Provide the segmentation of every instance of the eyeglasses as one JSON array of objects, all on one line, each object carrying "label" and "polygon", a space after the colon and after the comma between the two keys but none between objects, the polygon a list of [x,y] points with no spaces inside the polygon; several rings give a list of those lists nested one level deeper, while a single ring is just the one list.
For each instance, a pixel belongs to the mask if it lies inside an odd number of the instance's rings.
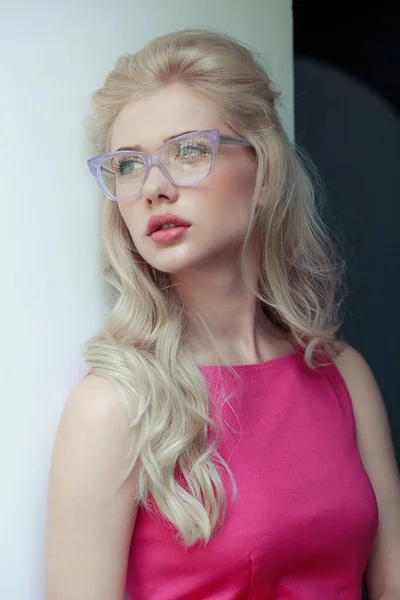
[{"label": "eyeglasses", "polygon": [[205,180],[212,172],[215,165],[219,144],[231,144],[247,146],[253,146],[247,139],[226,135],[221,135],[217,129],[212,129],[192,132],[178,136],[160,146],[154,153],[148,153],[132,150],[121,150],[95,156],[87,161],[90,170],[104,194],[111,200],[131,200],[140,195],[152,165],[156,165],[172,184],[179,186],[193,186]]}]

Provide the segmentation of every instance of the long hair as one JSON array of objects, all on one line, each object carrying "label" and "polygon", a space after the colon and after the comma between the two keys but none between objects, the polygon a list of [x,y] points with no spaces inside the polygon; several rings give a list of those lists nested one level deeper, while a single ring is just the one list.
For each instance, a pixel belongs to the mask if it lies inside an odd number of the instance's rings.
[{"label": "long hair", "polygon": [[[253,144],[256,179],[249,211],[249,226],[241,248],[240,262],[244,280],[257,299],[257,306],[298,346],[302,346],[307,364],[314,369],[313,356],[321,348],[334,347],[335,336],[341,324],[339,316],[341,303],[340,288],[344,264],[320,217],[316,202],[317,176],[312,164],[288,137],[279,119],[277,108],[279,94],[262,65],[262,57],[228,35],[205,28],[189,28],[155,38],[137,52],[120,56],[101,88],[92,94],[92,108],[87,124],[88,134],[96,154],[110,151],[110,130],[115,118],[127,102],[149,95],[170,83],[183,83],[213,102],[227,126]],[[217,468],[222,467],[228,475],[236,498],[237,490],[232,472],[218,452],[219,424],[209,416],[210,394],[205,381],[188,348],[188,318],[178,293],[167,275],[146,263],[136,249],[116,202],[105,200],[102,221],[104,274],[113,291],[113,304],[100,332],[87,342],[84,356],[93,373],[108,379],[118,387],[130,416],[133,454],[127,477],[137,461],[140,467],[133,496],[151,511],[150,494],[161,512],[175,527],[186,548],[200,541],[207,543],[226,515],[226,491]],[[223,355],[218,352],[211,333],[203,321],[205,335],[213,345],[216,364],[228,364]],[[255,205],[266,177],[265,201],[262,206]],[[257,255],[257,280],[247,277]],[[209,427],[217,434],[213,443],[208,438]],[[178,481],[177,472],[184,478]]]}]

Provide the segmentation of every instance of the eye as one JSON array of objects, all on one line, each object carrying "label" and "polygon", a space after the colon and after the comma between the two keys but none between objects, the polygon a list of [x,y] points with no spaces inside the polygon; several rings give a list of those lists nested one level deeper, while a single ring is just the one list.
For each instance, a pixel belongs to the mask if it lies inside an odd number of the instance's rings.
[{"label": "eye", "polygon": [[143,163],[139,160],[132,157],[123,157],[114,163],[113,168],[114,172],[122,176],[126,176],[143,168]]},{"label": "eye", "polygon": [[179,146],[178,151],[178,157],[183,158],[194,159],[205,156],[209,155],[210,151],[209,147],[202,143],[198,142],[186,142],[188,143],[183,143]]}]

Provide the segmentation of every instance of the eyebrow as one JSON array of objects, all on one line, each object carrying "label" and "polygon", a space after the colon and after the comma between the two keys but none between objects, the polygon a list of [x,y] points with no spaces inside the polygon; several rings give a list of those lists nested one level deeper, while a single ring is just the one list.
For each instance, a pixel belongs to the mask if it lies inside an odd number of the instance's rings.
[{"label": "eyebrow", "polygon": [[[188,131],[177,134],[172,135],[164,139],[163,140],[163,144],[164,143],[182,135],[184,135],[188,133],[192,133],[198,130],[191,130],[189,131]],[[135,145],[137,146],[127,146],[118,148],[116,151],[127,150],[132,150],[143,151],[142,147],[139,145]]]}]

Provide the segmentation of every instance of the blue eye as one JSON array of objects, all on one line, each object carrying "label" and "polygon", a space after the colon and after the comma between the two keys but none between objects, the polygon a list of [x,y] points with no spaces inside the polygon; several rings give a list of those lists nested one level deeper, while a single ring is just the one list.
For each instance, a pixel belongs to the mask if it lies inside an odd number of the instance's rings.
[{"label": "blue eye", "polygon": [[143,166],[141,162],[133,159],[123,159],[119,161],[120,162],[116,165],[115,170],[116,172],[123,176],[128,175],[137,170],[141,167]]}]

